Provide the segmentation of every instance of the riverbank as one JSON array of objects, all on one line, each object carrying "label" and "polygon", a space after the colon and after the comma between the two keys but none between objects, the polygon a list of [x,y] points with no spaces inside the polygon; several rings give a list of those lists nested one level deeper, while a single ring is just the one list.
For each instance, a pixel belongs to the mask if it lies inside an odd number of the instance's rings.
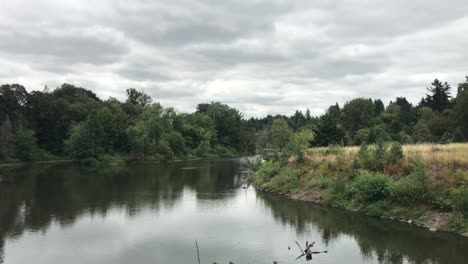
[{"label": "riverbank", "polygon": [[402,148],[397,145],[368,146],[347,148],[335,147],[310,149],[300,161],[295,157],[283,159],[274,156],[256,166],[256,171],[253,180],[258,189],[283,195],[290,198],[364,213],[371,216],[402,221],[429,229],[454,232],[468,236],[468,144],[449,144],[447,145],[409,145]]},{"label": "riverbank", "polygon": [[128,156],[118,155],[107,155],[99,159],[94,159],[74,160],[67,157],[60,159],[57,158],[49,160],[32,161],[10,160],[0,160],[0,167],[11,166],[23,165],[30,164],[40,164],[55,163],[70,162],[79,163],[83,165],[87,165],[91,166],[100,165],[123,166],[135,163],[154,163],[171,162],[192,161],[213,159],[240,158],[244,156],[240,155],[215,155],[200,157],[191,156],[181,157],[176,158],[169,160],[151,158],[137,159],[129,159]]}]

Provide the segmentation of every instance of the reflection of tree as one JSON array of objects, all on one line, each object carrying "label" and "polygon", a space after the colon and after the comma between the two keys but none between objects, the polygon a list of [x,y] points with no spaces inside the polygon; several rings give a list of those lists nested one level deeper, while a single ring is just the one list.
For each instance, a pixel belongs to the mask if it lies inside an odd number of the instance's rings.
[{"label": "reflection of tree", "polygon": [[[144,208],[150,208],[156,211],[162,206],[170,208],[181,198],[184,188],[189,188],[198,193],[213,193],[234,188],[233,176],[237,167],[234,162],[224,162],[215,166],[211,166],[214,161],[188,161],[188,162],[161,164],[142,164],[131,167],[111,167],[85,168],[68,164],[40,165],[2,168],[1,173],[7,183],[0,183],[0,264],[2,259],[3,247],[7,237],[13,238],[19,236],[26,230],[37,231],[46,229],[53,220],[64,226],[73,224],[82,214],[101,215],[105,216],[111,208],[124,208],[129,216],[134,216]],[[195,170],[181,170],[186,166],[197,166]]]},{"label": "reflection of tree", "polygon": [[308,227],[313,227],[318,229],[325,243],[328,244],[338,237],[343,235],[352,236],[357,242],[364,257],[376,256],[380,263],[402,263],[404,258],[413,263],[457,263],[468,258],[468,240],[464,238],[453,235],[437,233],[433,233],[404,224],[384,221],[359,214],[337,209],[314,206],[308,206],[301,202],[286,199],[282,197],[265,193],[257,194],[265,204],[270,207],[275,218],[285,224],[294,225],[299,235],[307,232]]}]

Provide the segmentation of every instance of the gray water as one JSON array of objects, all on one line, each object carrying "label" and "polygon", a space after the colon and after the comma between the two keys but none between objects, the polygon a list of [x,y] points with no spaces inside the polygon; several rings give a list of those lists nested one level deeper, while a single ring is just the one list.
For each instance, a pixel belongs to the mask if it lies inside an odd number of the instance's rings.
[{"label": "gray water", "polygon": [[371,218],[359,214],[336,209],[315,206],[256,191],[253,187],[243,188],[243,178],[247,173],[237,160],[209,160],[178,162],[163,164],[141,164],[126,168],[112,167],[85,168],[69,164],[30,165],[0,168],[0,263],[13,264],[31,263],[42,264],[60,263],[75,264],[98,263],[102,264],[153,263],[197,263],[195,239],[198,243],[202,263],[274,263],[306,263],[305,258],[295,259],[300,253],[294,241],[299,241],[303,245],[307,240],[316,242],[314,247],[316,251],[328,250],[328,253],[314,255],[311,263],[468,263],[468,239],[459,236],[443,233],[435,233],[405,224]]}]

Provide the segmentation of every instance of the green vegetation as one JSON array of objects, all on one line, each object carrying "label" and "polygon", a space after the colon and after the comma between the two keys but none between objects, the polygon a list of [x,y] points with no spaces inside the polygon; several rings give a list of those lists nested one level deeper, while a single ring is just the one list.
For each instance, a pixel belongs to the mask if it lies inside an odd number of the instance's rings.
[{"label": "green vegetation", "polygon": [[[329,107],[325,114],[319,117],[311,117],[308,109],[305,114],[298,110],[293,116],[269,116],[252,120],[260,136],[267,137],[267,129],[274,133],[275,120],[282,119],[289,125],[289,129],[294,132],[306,129],[311,131],[316,135],[312,145],[316,147],[322,147],[334,145],[349,146],[358,146],[363,143],[376,144],[380,141],[387,142],[398,142],[402,144],[425,143],[429,142],[442,143],[465,142],[468,138],[468,76],[466,81],[459,84],[457,92],[452,94],[450,85],[435,79],[427,89],[428,94],[416,105],[411,104],[405,97],[398,97],[386,106],[380,99],[358,98],[348,101],[341,107],[338,103]],[[277,146],[277,138],[269,138],[258,143],[264,148],[271,148]],[[287,132],[283,127],[284,132],[283,136],[287,136]]]},{"label": "green vegetation", "polygon": [[[448,143],[465,141],[468,137],[468,80],[458,85],[457,95],[452,97],[449,85],[436,79],[428,89],[428,93],[416,107],[402,97],[398,97],[386,107],[380,99],[355,98],[341,106],[334,104],[321,117],[312,117],[308,109],[305,114],[298,110],[291,116],[270,116],[246,120],[238,110],[218,102],[204,103],[198,105],[195,113],[178,113],[171,107],[163,107],[144,92],[131,88],[126,90],[127,98],[123,103],[114,98],[101,100],[92,91],[66,83],[52,91],[48,90],[27,92],[20,84],[0,85],[0,162],[53,160],[59,157],[94,162],[120,159],[128,162],[144,160],[167,160],[191,158],[227,157],[257,153],[267,155],[287,156],[293,153],[300,163],[305,159],[304,145],[321,146],[354,146],[364,144],[377,144],[377,158],[364,164],[363,168],[374,170],[384,168],[381,143],[391,141],[406,144],[426,142]],[[393,162],[401,158],[401,150],[396,143],[389,154]]]},{"label": "green vegetation", "polygon": [[196,112],[190,114],[178,113],[172,108],[165,108],[153,101],[151,97],[143,92],[132,88],[127,90],[127,98],[124,103],[110,97],[106,102],[97,97],[92,91],[66,84],[52,91],[34,91],[29,94],[22,85],[15,84],[0,86],[0,162],[55,160],[64,157],[82,161],[85,164],[95,164],[100,162],[118,164],[146,160],[166,161],[176,159],[218,157],[229,157],[255,153],[255,129],[244,119],[239,111],[226,105],[216,102],[198,105]]},{"label": "green vegetation", "polygon": [[[408,221],[422,226],[465,233],[468,227],[468,156],[468,144],[428,145],[412,145],[402,146],[397,142],[389,143],[380,142],[375,145],[362,144],[360,148],[352,147],[308,148],[304,145],[302,150],[305,154],[301,162],[296,152],[289,150],[287,146],[293,143],[300,132],[297,132],[283,148],[264,156],[264,160],[259,162],[253,182],[261,189],[290,196],[295,198],[363,212],[371,216],[390,218]],[[459,160],[447,158],[456,156]]]}]

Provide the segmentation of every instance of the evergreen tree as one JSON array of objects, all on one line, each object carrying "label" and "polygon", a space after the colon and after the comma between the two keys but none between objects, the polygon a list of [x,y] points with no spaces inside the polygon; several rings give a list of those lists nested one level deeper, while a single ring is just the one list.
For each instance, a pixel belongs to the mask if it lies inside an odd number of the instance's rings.
[{"label": "evergreen tree", "polygon": [[426,88],[432,94],[427,94],[426,98],[421,101],[420,106],[427,106],[436,111],[441,112],[449,108],[451,95],[450,92],[450,87],[447,82],[443,83],[436,79],[431,83],[431,87]]}]

